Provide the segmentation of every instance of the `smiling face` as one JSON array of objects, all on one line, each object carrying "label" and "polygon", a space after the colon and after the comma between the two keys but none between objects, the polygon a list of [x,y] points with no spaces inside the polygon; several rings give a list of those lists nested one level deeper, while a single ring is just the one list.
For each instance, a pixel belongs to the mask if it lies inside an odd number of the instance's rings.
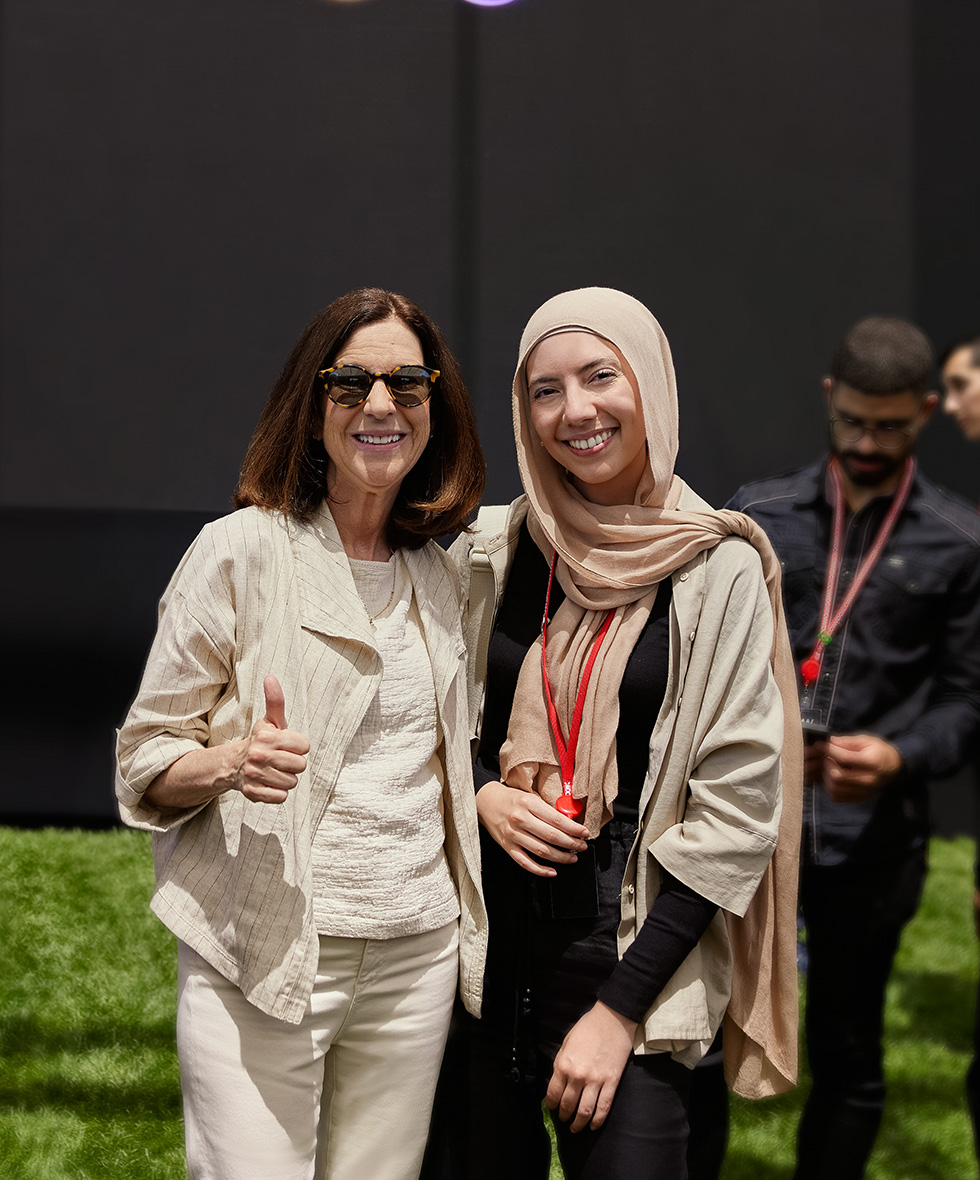
[{"label": "smiling face", "polygon": [[943,367],[942,379],[945,390],[944,411],[954,418],[968,441],[980,443],[980,367],[976,360],[976,350],[968,345],[954,350]]},{"label": "smiling face", "polygon": [[[356,407],[339,406],[322,393],[323,419],[322,440],[329,460],[327,486],[331,499],[347,503],[363,496],[382,497],[391,508],[403,479],[421,456],[430,436],[430,403],[406,409],[393,401],[382,379],[376,379],[366,400]],[[402,320],[392,317],[357,329],[330,363],[359,365],[370,372],[389,372],[401,365],[425,364],[421,342]]]},{"label": "smiling face", "polygon": [[638,388],[632,369],[616,346],[590,332],[570,331],[548,336],[532,350],[526,363],[529,421],[548,454],[567,471],[579,492],[593,503],[606,504],[632,504],[647,462],[646,437]]}]

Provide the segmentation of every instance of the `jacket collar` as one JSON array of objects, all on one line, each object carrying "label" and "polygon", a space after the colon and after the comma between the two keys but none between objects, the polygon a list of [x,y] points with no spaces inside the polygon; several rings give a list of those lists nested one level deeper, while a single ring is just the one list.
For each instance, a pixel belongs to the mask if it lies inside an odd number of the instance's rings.
[{"label": "jacket collar", "polygon": [[[323,635],[357,640],[375,649],[375,636],[352,576],[349,563],[328,505],[324,500],[310,524],[289,523],[303,625]],[[455,573],[433,542],[417,550],[400,550],[408,568],[436,683],[437,696],[442,700],[464,650],[459,626],[460,602]]]},{"label": "jacket collar", "polygon": [[325,635],[361,640],[374,647],[372,634],[366,611],[355,587],[348,560],[326,500],[324,500],[310,524],[300,524],[291,520],[288,525],[296,569],[296,575],[304,625]]}]

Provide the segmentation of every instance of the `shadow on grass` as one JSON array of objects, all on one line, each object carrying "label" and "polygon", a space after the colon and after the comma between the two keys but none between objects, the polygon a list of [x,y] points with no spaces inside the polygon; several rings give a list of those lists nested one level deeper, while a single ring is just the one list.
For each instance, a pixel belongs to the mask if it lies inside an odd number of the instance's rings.
[{"label": "shadow on grass", "polygon": [[6,1018],[0,1022],[0,1107],[32,1113],[56,1107],[71,1111],[84,1119],[103,1119],[108,1111],[124,1109],[129,1117],[153,1120],[179,1118],[181,1105],[172,1020],[136,1026],[107,1023],[85,1028],[44,1028],[31,1018]]},{"label": "shadow on grass", "polygon": [[971,1053],[974,1013],[976,998],[976,983],[953,975],[939,973],[902,971],[894,974],[891,981],[889,999],[892,1006],[905,1012],[909,1021],[908,1029],[889,1027],[888,1040],[893,1043],[928,1040],[939,1043],[954,1052]]}]

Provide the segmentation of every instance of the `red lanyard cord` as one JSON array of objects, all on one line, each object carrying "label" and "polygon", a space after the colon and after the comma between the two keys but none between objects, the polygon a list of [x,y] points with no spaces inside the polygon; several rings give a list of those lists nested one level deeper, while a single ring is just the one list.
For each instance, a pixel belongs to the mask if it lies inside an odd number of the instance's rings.
[{"label": "red lanyard cord", "polygon": [[915,461],[911,457],[907,460],[902,479],[869,553],[859,567],[850,588],[837,610],[833,611],[842,560],[844,517],[844,498],[837,458],[832,457],[828,469],[832,481],[833,499],[832,545],[829,557],[818,638],[811,655],[801,663],[800,669],[805,686],[809,687],[819,675],[824,650],[832,641],[837,630],[877,562],[907,499],[915,471]]},{"label": "red lanyard cord", "polygon": [[550,598],[557,558],[556,550],[551,564],[542,625],[542,672],[548,715],[559,756],[562,784],[562,795],[556,802],[556,809],[576,819],[583,809],[582,801],[573,799],[573,785],[575,756],[588,685],[598,653],[612,620],[615,610],[609,610],[592,644],[577,693],[567,745],[563,737],[548,677],[546,655],[547,626]]}]

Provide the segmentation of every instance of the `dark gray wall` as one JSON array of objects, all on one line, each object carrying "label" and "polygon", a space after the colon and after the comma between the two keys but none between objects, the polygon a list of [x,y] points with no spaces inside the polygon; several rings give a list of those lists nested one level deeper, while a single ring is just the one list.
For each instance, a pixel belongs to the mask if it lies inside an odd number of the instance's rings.
[{"label": "dark gray wall", "polygon": [[[533,306],[560,288],[591,283],[617,284],[645,300],[663,321],[676,355],[682,402],[681,472],[715,502],[745,479],[810,458],[823,438],[818,382],[841,329],[870,310],[925,315],[936,337],[974,293],[968,274],[941,264],[951,254],[977,259],[976,164],[958,161],[958,202],[935,188],[947,148],[966,139],[974,106],[948,64],[978,25],[977,6],[958,2],[936,12],[910,0],[755,0],[742,4],[639,5],[629,0],[519,0],[508,8],[477,9],[454,0],[369,0],[357,5],[308,0],[181,0],[151,7],[120,0],[4,0],[0,308],[0,504],[223,510],[256,414],[301,325],[336,294],[370,282],[405,290],[434,313],[464,357],[491,457],[490,495],[509,496],[516,487],[506,402],[518,333]],[[947,430],[934,458],[962,485],[976,466]]]},{"label": "dark gray wall", "polygon": [[[716,504],[744,480],[809,460],[824,443],[819,383],[839,334],[862,314],[887,311],[917,317],[937,341],[980,323],[980,159],[973,150],[975,47],[980,41],[980,6],[973,0],[753,0],[665,5],[623,0],[518,0],[508,8],[478,9],[456,0],[172,0],[164,6],[110,0],[0,0],[0,506],[5,556],[17,573],[5,635],[30,662],[43,638],[77,632],[74,692],[92,695],[93,635],[111,637],[122,584],[148,632],[164,567],[138,557],[144,529],[170,561],[205,514],[225,512],[257,413],[304,322],[339,293],[369,282],[405,291],[434,314],[459,352],[473,392],[490,465],[489,498],[508,499],[518,490],[507,401],[519,333],[531,310],[557,290],[593,283],[621,286],[646,302],[663,322],[675,354],[681,401],[681,474]],[[980,463],[947,423],[932,424],[922,446],[925,467],[970,496],[980,498]],[[74,584],[76,612],[58,628],[18,632],[19,604]],[[46,567],[34,533],[75,534],[80,542]],[[133,629],[124,628],[134,684]],[[114,684],[126,677],[107,652]]]}]

